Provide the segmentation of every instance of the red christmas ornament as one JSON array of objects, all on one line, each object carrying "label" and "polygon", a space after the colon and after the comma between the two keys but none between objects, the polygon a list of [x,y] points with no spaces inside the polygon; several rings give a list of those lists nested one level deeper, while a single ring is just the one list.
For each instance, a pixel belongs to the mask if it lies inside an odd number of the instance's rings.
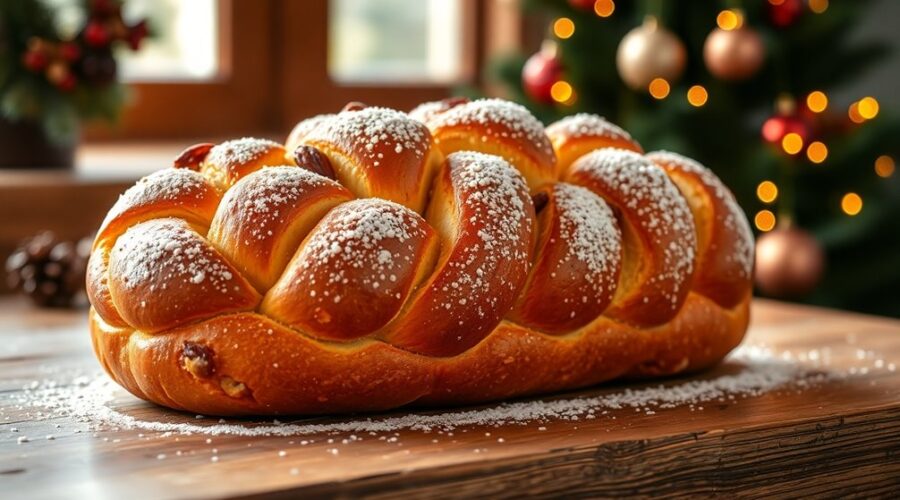
[{"label": "red christmas ornament", "polygon": [[794,24],[800,18],[803,13],[804,8],[802,0],[782,0],[781,3],[775,4],[768,2],[768,16],[771,23],[777,27],[782,28],[786,28]]},{"label": "red christmas ornament", "polygon": [[803,140],[806,143],[810,135],[809,127],[802,119],[794,115],[776,115],[766,120],[763,125],[761,131],[763,139],[769,143],[779,145],[786,134],[793,133],[797,133]]},{"label": "red christmas ornament", "polygon": [[523,86],[527,95],[536,101],[546,104],[552,104],[551,88],[553,84],[562,79],[563,67],[558,55],[555,43],[547,41],[540,51],[531,56],[523,67],[522,78]]},{"label": "red christmas ornament", "polygon": [[588,11],[592,11],[596,0],[568,0],[569,5],[574,8],[579,10]]},{"label": "red christmas ornament", "polygon": [[49,63],[49,58],[43,51],[33,50],[28,50],[23,56],[23,64],[29,71],[36,72],[43,71]]},{"label": "red christmas ornament", "polygon": [[764,140],[769,143],[775,145],[780,145],[784,136],[790,133],[797,133],[806,144],[812,135],[809,122],[802,117],[798,112],[797,101],[791,96],[786,94],[779,97],[776,102],[776,114],[765,121],[761,129],[761,133]]},{"label": "red christmas ornament", "polygon": [[84,41],[90,46],[96,48],[102,48],[107,46],[111,40],[111,34],[104,24],[98,21],[92,21],[85,27],[84,34]]}]

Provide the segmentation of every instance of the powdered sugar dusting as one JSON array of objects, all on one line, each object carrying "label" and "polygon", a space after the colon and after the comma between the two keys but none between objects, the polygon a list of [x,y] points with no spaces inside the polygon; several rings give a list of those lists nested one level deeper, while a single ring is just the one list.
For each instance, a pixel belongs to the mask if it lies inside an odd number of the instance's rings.
[{"label": "powdered sugar dusting", "polygon": [[337,142],[342,149],[355,151],[367,158],[372,159],[372,165],[377,167],[385,161],[384,155],[385,151],[396,154],[411,153],[418,158],[424,158],[430,147],[430,134],[423,124],[396,110],[378,107],[368,107],[358,110],[341,112],[333,119],[326,120],[309,132],[304,142],[316,143],[316,141]]},{"label": "powdered sugar dusting", "polygon": [[129,289],[147,286],[151,287],[160,282],[168,283],[181,282],[188,286],[202,286],[227,294],[232,288],[233,271],[206,241],[189,227],[186,223],[177,219],[157,219],[136,225],[124,233],[117,241],[111,252],[117,266],[110,271]]},{"label": "powdered sugar dusting", "polygon": [[177,200],[183,195],[202,191],[209,187],[202,175],[192,170],[170,168],[155,172],[141,179],[120,197],[117,205],[121,204],[129,206],[139,205],[147,201],[164,200]]},{"label": "powdered sugar dusting", "polygon": [[123,412],[114,407],[121,389],[104,375],[94,378],[78,377],[73,385],[62,387],[54,383],[45,387],[35,387],[21,396],[20,405],[50,410],[48,417],[64,416],[100,426],[178,434],[232,435],[245,436],[292,436],[343,433],[377,433],[407,430],[444,432],[468,426],[532,425],[557,421],[576,421],[584,419],[615,418],[616,411],[633,409],[649,415],[679,406],[702,410],[704,403],[727,401],[757,396],[781,388],[798,389],[821,383],[842,375],[812,371],[793,360],[781,359],[768,349],[750,346],[738,348],[728,359],[740,365],[738,371],[709,378],[678,381],[656,386],[642,386],[607,392],[596,396],[537,400],[498,404],[480,408],[430,413],[408,413],[392,416],[326,421],[282,423],[225,423],[218,421],[173,422],[168,417],[163,420],[145,420]]},{"label": "powdered sugar dusting", "polygon": [[285,144],[288,149],[295,148],[299,145],[306,136],[315,129],[336,116],[335,114],[321,114],[303,120],[296,124],[292,130]]},{"label": "powdered sugar dusting", "polygon": [[409,112],[409,116],[414,119],[426,124],[430,122],[435,116],[447,110],[448,108],[447,103],[440,101],[432,101],[430,102],[425,102],[418,105]]},{"label": "powdered sugar dusting", "polygon": [[453,169],[451,174],[466,218],[463,225],[464,231],[476,232],[477,243],[460,248],[462,253],[446,265],[452,268],[452,278],[443,291],[448,294],[439,306],[448,309],[451,302],[466,305],[469,300],[478,316],[495,315],[501,294],[508,295],[520,286],[519,279],[511,279],[517,272],[501,271],[510,263],[523,263],[528,260],[529,234],[522,235],[522,227],[530,229],[533,221],[523,200],[528,197],[528,189],[523,176],[505,160],[497,156],[474,152],[456,152],[447,157]]},{"label": "powdered sugar dusting", "polygon": [[230,186],[232,173],[242,166],[258,160],[274,148],[281,148],[280,144],[270,140],[248,137],[230,140],[217,145],[211,149],[204,161],[203,173],[219,186]]},{"label": "powdered sugar dusting", "polygon": [[720,199],[727,207],[727,214],[716,214],[725,227],[735,230],[739,236],[735,242],[735,248],[725,258],[734,261],[740,266],[742,277],[750,279],[754,262],[754,237],[748,221],[732,193],[712,171],[698,162],[679,154],[666,151],[659,151],[647,154],[648,159],[662,163],[668,163],[677,165],[685,171],[699,176],[702,181],[713,189],[716,197]]},{"label": "powdered sugar dusting", "polygon": [[[314,232],[298,258],[302,268],[314,267],[332,269],[326,284],[339,284],[351,286],[363,285],[373,290],[394,288],[389,283],[398,259],[404,259],[409,262],[416,257],[410,253],[391,252],[392,247],[409,247],[413,238],[420,239],[425,237],[424,221],[414,212],[404,206],[385,200],[372,198],[357,200],[344,204],[328,215],[322,223],[323,231]],[[354,269],[365,269],[360,282],[348,285],[347,268]],[[309,300],[334,300],[326,297],[313,297]],[[388,241],[392,243],[391,248],[387,246]]]},{"label": "powdered sugar dusting", "polygon": [[245,177],[227,192],[221,203],[219,214],[227,214],[239,217],[241,227],[247,228],[245,235],[258,240],[265,240],[273,237],[278,229],[290,221],[286,219],[291,208],[295,206],[301,198],[315,190],[322,187],[341,188],[338,183],[308,170],[291,166],[266,167]]},{"label": "powdered sugar dusting", "polygon": [[213,195],[213,190],[206,180],[200,173],[191,170],[170,168],[155,172],[141,179],[121,195],[107,216],[104,222],[104,226],[129,209],[135,207],[146,206],[161,201],[183,201],[187,198],[199,199],[209,195]]},{"label": "powdered sugar dusting", "polygon": [[579,113],[577,114],[568,116],[550,125],[547,129],[548,135],[562,134],[568,137],[575,138],[580,138],[589,136],[594,137],[606,137],[631,141],[632,137],[628,132],[598,115],[587,113]]},{"label": "powdered sugar dusting", "polygon": [[[453,107],[445,112],[433,116],[432,130],[436,130],[443,127],[463,126],[473,124],[485,125],[484,133],[488,135],[482,139],[485,141],[503,139],[525,140],[535,145],[544,154],[550,156],[554,154],[551,143],[545,132],[543,124],[539,121],[522,105],[502,99],[480,99]],[[491,125],[501,125],[498,129]]]},{"label": "powdered sugar dusting", "polygon": [[696,248],[696,236],[692,215],[686,201],[662,168],[637,153],[620,149],[606,148],[587,154],[576,162],[576,169],[581,170],[590,177],[606,184],[610,190],[621,193],[619,203],[643,220],[643,230],[648,231],[663,251],[663,260],[656,275],[649,277],[647,284],[657,283],[670,279],[674,282],[674,287],[665,294],[673,309],[678,307],[678,293],[681,287],[687,286],[693,271]]},{"label": "powdered sugar dusting", "polygon": [[591,287],[596,294],[604,292],[603,285],[621,257],[622,246],[621,233],[614,215],[608,205],[597,195],[585,188],[565,183],[558,183],[553,187],[561,224],[561,237],[569,242],[566,258],[575,259],[585,264],[587,269],[586,284]]},{"label": "powdered sugar dusting", "polygon": [[222,143],[212,148],[204,161],[213,164],[229,171],[232,167],[249,163],[259,158],[268,152],[273,148],[279,148],[282,146],[272,140],[248,137],[231,140]]}]

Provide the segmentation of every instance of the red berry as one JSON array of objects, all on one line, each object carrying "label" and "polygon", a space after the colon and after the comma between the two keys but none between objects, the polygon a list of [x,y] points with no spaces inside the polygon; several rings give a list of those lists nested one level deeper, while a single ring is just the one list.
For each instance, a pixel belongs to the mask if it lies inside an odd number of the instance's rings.
[{"label": "red berry", "polygon": [[84,31],[84,38],[86,43],[91,46],[97,48],[101,48],[107,46],[110,41],[110,35],[109,30],[105,27],[103,23],[96,21],[91,21],[86,27]]},{"label": "red berry", "polygon": [[129,28],[127,40],[131,49],[135,51],[139,50],[142,41],[148,34],[148,30],[146,20],[142,20]]},{"label": "red berry", "polygon": [[59,51],[61,57],[65,60],[71,63],[76,61],[80,58],[81,54],[81,50],[78,45],[72,42],[66,42],[61,45]]},{"label": "red berry", "polygon": [[133,51],[138,51],[140,48],[142,42],[142,38],[129,34],[127,41],[129,48]]},{"label": "red berry", "polygon": [[68,92],[72,91],[75,87],[77,83],[77,79],[74,74],[68,73],[65,77],[56,84],[57,88],[64,92]]},{"label": "red berry", "polygon": [[40,72],[49,64],[49,60],[46,54],[42,51],[28,50],[23,56],[23,65],[29,70],[33,72]]}]

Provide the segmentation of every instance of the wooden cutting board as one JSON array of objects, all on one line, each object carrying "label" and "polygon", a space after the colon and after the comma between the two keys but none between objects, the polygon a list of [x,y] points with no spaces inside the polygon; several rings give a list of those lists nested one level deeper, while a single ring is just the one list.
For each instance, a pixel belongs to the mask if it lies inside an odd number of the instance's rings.
[{"label": "wooden cutting board", "polygon": [[[89,344],[83,312],[39,312],[18,301],[0,300],[0,493],[14,497],[123,498],[370,496],[404,495],[438,497],[550,495],[615,496],[641,494],[891,496],[900,490],[900,321],[757,300],[747,344],[766,347],[775,362],[797,365],[804,375],[796,381],[758,394],[724,394],[705,402],[603,410],[591,416],[466,424],[451,429],[322,432],[298,436],[238,436],[154,431],[141,428],[117,428],[93,412],[89,423],[61,408],[42,408],[34,403],[45,390],[57,395],[94,390],[84,381],[101,382]],[[217,420],[176,413],[143,402],[116,390],[113,399],[101,405],[116,414],[147,423],[209,425]],[[659,382],[619,384],[557,396],[555,401],[607,401],[616,396],[644,394]],[[697,386],[698,379],[714,383],[748,368],[733,360],[708,373],[666,381],[676,389]],[[354,419],[314,420],[333,429]],[[388,418],[402,418],[409,413],[396,411]],[[254,421],[227,424],[253,427]],[[532,400],[521,403],[531,408],[540,407]]]}]

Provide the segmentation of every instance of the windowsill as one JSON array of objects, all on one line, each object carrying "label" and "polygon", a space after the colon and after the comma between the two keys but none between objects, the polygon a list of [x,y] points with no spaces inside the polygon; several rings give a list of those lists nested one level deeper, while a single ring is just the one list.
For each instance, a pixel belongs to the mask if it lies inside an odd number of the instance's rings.
[{"label": "windowsill", "polygon": [[[71,170],[37,169],[0,169],[0,188],[30,186],[100,184],[130,184],[140,178],[160,169],[170,167],[174,159],[188,146],[201,142],[220,142],[226,140],[224,137],[211,140],[129,141],[121,142],[99,142],[80,145],[76,152],[75,168]],[[274,137],[274,134],[260,134],[259,137]]]},{"label": "windowsill", "polygon": [[129,184],[154,171],[169,166],[174,158],[188,145],[193,142],[142,142],[89,144],[80,146],[76,152],[75,169],[0,169],[0,189],[16,189],[46,186],[111,185],[122,185]]},{"label": "windowsill", "polygon": [[76,162],[75,175],[86,180],[135,180],[157,170],[171,166],[172,162],[182,150],[191,145],[202,141],[162,141],[99,143],[92,143],[81,145],[76,152]]}]

